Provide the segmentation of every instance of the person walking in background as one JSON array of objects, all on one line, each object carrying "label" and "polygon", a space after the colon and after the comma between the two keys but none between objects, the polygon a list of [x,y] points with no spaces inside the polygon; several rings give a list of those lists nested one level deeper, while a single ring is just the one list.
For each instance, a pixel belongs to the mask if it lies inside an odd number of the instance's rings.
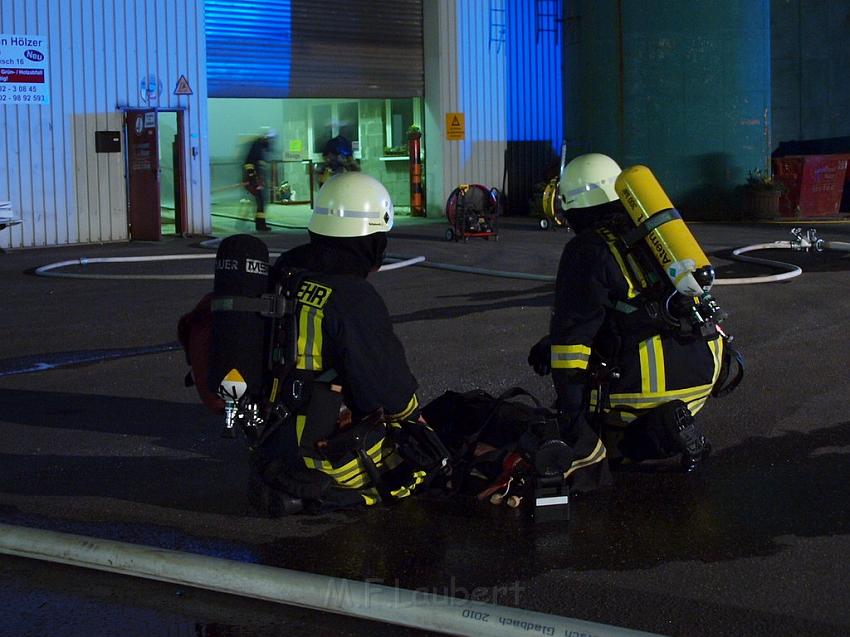
[{"label": "person walking in background", "polygon": [[243,184],[248,192],[254,197],[256,203],[255,224],[255,230],[265,232],[271,230],[266,223],[265,204],[265,168],[268,154],[277,136],[275,129],[268,129],[252,142],[243,164]]}]

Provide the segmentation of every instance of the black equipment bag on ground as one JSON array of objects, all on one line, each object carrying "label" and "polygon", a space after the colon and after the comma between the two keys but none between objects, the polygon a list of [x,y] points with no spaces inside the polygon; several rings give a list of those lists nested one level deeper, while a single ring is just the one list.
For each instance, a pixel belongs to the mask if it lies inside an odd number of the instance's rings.
[{"label": "black equipment bag on ground", "polygon": [[[453,467],[450,481],[446,486],[450,492],[479,496],[510,467],[520,472],[547,472],[546,466],[552,462],[553,447],[555,464],[562,463],[573,488],[582,492],[611,484],[603,449],[597,436],[590,429],[559,432],[556,413],[542,406],[538,399],[522,388],[514,387],[495,397],[480,388],[463,393],[448,391],[422,408],[423,416],[451,453]],[[561,439],[566,445],[566,450],[557,444]],[[476,453],[479,444],[487,451]],[[517,399],[522,397],[530,400],[532,404]],[[515,463],[518,456],[523,462]]]}]

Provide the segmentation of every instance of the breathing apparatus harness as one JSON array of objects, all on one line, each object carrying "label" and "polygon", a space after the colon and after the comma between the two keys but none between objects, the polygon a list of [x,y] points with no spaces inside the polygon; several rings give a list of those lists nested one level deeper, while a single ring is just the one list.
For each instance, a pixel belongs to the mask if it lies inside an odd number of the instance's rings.
[{"label": "breathing apparatus harness", "polygon": [[[317,285],[308,280],[310,272],[297,268],[289,268],[276,273],[273,292],[256,294],[260,289],[255,281],[241,275],[235,283],[222,276],[211,302],[214,320],[213,343],[209,383],[225,402],[224,436],[234,438],[241,433],[250,451],[258,450],[282,426],[299,426],[298,452],[308,473],[330,475],[341,491],[357,492],[371,487],[380,500],[387,502],[404,497],[450,469],[449,453],[434,432],[422,423],[391,420],[380,409],[354,422],[341,420],[342,388],[333,369],[311,371],[298,367],[299,317],[302,304],[310,304]],[[242,275],[249,270],[247,264],[260,262],[263,247],[252,242],[253,237],[242,236],[229,244],[220,246],[221,262],[234,261],[232,269]],[[261,360],[246,348],[251,344],[259,346]],[[336,498],[345,504],[356,502],[350,494]],[[264,272],[263,287],[269,269],[251,266]],[[363,496],[370,504],[375,498]]]},{"label": "breathing apparatus harness", "polygon": [[[636,295],[627,301],[619,300],[608,305],[616,312],[618,328],[628,325],[643,326],[648,336],[658,333],[702,338],[707,341],[722,338],[725,343],[721,372],[712,394],[716,397],[721,397],[731,392],[742,380],[744,369],[743,357],[731,346],[734,336],[728,334],[720,325],[728,315],[707,291],[700,296],[687,296],[675,288],[652,255],[645,239],[651,231],[668,221],[682,218],[677,210],[673,209],[654,215],[645,223],[635,227],[626,220],[624,215],[608,215],[595,229],[619,257],[618,262],[624,270],[624,274],[634,287]],[[601,399],[606,394],[608,382],[619,377],[619,371],[609,363],[616,357],[616,350],[600,356],[596,355],[590,370]],[[731,366],[736,367],[736,376],[730,380]],[[601,410],[604,400],[598,400],[597,411]],[[713,277],[713,272],[702,275]]]},{"label": "breathing apparatus harness", "polygon": [[672,285],[651,253],[645,239],[653,229],[668,219],[681,218],[676,210],[666,213],[652,217],[650,221],[662,216],[658,223],[623,229],[627,221],[620,216],[607,217],[597,230],[619,257],[618,261],[625,270],[623,274],[628,277],[637,295],[628,301],[619,300],[611,304],[612,309],[627,320],[642,319],[657,329],[657,333],[672,333],[682,335],[698,335],[708,341],[720,336],[731,340],[719,326],[728,315],[719,307],[715,299],[707,291],[700,297],[684,295]]},{"label": "breathing apparatus harness", "polygon": [[223,437],[236,438],[237,430],[243,433],[249,449],[253,450],[264,442],[276,428],[307,402],[310,382],[330,382],[336,373],[331,369],[314,378],[309,378],[309,373],[298,373],[295,369],[298,335],[296,314],[297,292],[307,271],[293,269],[287,272],[275,286],[275,291],[258,297],[236,296],[215,296],[211,303],[212,312],[248,312],[271,321],[268,338],[269,343],[264,354],[264,376],[271,379],[271,387],[263,387],[263,394],[269,393],[266,400],[246,392],[239,397],[222,384],[217,390],[225,401],[225,422]]},{"label": "breathing apparatus harness", "polygon": [[[724,344],[720,371],[710,394],[717,397],[730,393],[743,379],[744,367],[742,356],[730,345],[733,338],[720,327],[727,314],[709,292],[714,280],[714,269],[647,167],[637,166],[622,172],[617,180],[616,189],[627,214],[614,213],[605,217],[596,225],[596,230],[608,245],[634,294],[627,300],[618,300],[609,304],[615,314],[612,352],[595,351],[589,367],[590,385],[596,392],[594,420],[602,427],[604,409],[610,408],[609,395],[610,382],[619,378],[619,370],[612,366],[619,348],[619,331],[632,329],[645,339],[657,334],[670,334],[686,338],[699,338],[709,341],[721,338]],[[687,472],[695,470],[710,451],[710,444],[700,432],[687,405],[680,400],[673,400],[639,416],[626,431],[624,442],[639,460],[643,452],[648,459],[654,453],[670,454],[681,450],[683,469]],[[735,377],[730,379],[732,368],[737,369]]]}]

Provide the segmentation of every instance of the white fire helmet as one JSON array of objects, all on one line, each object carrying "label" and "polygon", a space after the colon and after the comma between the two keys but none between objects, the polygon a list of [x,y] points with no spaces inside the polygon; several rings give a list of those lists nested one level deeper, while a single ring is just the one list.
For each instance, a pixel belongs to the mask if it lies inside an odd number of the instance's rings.
[{"label": "white fire helmet", "polygon": [[324,236],[349,238],[360,237],[379,232],[387,232],[392,228],[394,217],[394,208],[389,193],[380,181],[361,172],[346,172],[332,176],[321,188],[316,198],[312,215],[308,225],[310,231]]},{"label": "white fire helmet", "polygon": [[597,153],[590,153],[576,157],[566,164],[561,173],[559,183],[559,200],[564,211],[574,208],[585,208],[610,202],[619,199],[615,189],[615,182],[621,171],[620,166],[611,158],[605,155]]}]

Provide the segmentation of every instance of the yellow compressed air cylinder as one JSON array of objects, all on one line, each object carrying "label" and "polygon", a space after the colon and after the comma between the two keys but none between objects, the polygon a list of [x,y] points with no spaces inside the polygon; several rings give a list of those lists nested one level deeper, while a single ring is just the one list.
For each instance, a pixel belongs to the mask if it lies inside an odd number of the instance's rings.
[{"label": "yellow compressed air cylinder", "polygon": [[714,281],[714,270],[705,254],[653,174],[647,166],[635,165],[622,171],[615,183],[615,189],[625,207],[636,226],[648,229],[645,239],[656,259],[678,292],[691,296],[701,296],[709,290]]}]

